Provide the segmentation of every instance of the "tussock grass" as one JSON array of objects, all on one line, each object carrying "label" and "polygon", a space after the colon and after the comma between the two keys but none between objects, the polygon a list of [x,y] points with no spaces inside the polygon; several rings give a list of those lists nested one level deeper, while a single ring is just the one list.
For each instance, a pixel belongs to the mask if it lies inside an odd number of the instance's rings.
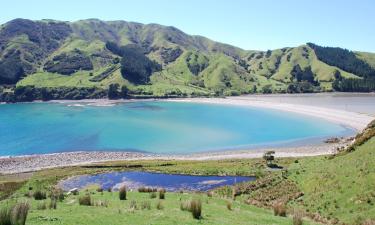
[{"label": "tussock grass", "polygon": [[159,210],[163,210],[164,208],[163,202],[159,200],[156,206],[157,209]]},{"label": "tussock grass", "polygon": [[286,217],[286,212],[287,212],[286,208],[285,203],[280,202],[276,202],[273,206],[274,215],[277,216]]},{"label": "tussock grass", "polygon": [[119,189],[119,199],[122,200],[126,200],[127,192],[126,188],[127,187],[123,186]]},{"label": "tussock grass", "polygon": [[191,199],[193,200],[183,201],[180,204],[180,209],[183,211],[188,211],[192,213],[193,218],[197,219],[201,219],[202,215],[202,203],[200,199]]},{"label": "tussock grass", "polygon": [[25,202],[21,202],[16,204],[12,206],[6,206],[0,209],[0,224],[3,225],[25,225],[26,221],[29,211],[30,207],[29,203]]},{"label": "tussock grass", "polygon": [[92,205],[91,196],[92,195],[88,194],[86,195],[85,195],[81,197],[79,197],[79,205],[90,206]]},{"label": "tussock grass", "polygon": [[46,192],[40,190],[36,190],[33,194],[34,199],[37,200],[43,200],[47,198]]},{"label": "tussock grass", "polygon": [[165,199],[165,195],[166,191],[165,189],[160,189],[159,192],[159,199]]}]

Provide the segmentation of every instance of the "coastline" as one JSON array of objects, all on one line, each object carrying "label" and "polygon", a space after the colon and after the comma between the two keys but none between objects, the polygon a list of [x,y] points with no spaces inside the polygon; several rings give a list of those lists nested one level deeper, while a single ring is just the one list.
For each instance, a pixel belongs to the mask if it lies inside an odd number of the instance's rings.
[{"label": "coastline", "polygon": [[[253,158],[261,158],[264,152],[272,150],[276,152],[275,157],[303,157],[332,154],[336,152],[338,148],[344,147],[350,144],[351,139],[343,139],[338,143],[334,144],[320,143],[310,144],[302,146],[278,147],[269,147],[253,149],[218,151],[180,155],[163,155],[134,152],[101,152],[97,151],[87,152],[83,151],[46,154],[41,154],[22,156],[18,156],[0,157],[0,174],[10,174],[37,171],[43,169],[68,166],[73,166],[111,161],[128,160],[215,160],[230,159]],[[185,102],[213,104],[223,104],[250,107],[258,107],[284,111],[292,113],[297,113],[322,119],[348,127],[360,132],[375,118],[371,116],[355,112],[346,111],[306,105],[298,104],[267,102],[258,97],[257,98],[245,96],[237,96],[239,97],[215,98],[193,98],[171,99],[120,100],[97,99],[79,100],[71,100],[49,101],[53,103],[60,103],[69,104],[72,106],[81,106],[88,105],[104,107],[110,107],[116,104],[137,101],[162,101]]]},{"label": "coastline", "polygon": [[76,166],[89,165],[95,163],[100,163],[112,161],[123,161],[146,160],[189,160],[193,161],[198,160],[213,160],[261,158],[266,151],[275,151],[275,157],[279,158],[290,157],[305,157],[332,154],[336,152],[338,148],[345,147],[350,143],[350,139],[343,139],[338,143],[331,144],[325,143],[295,147],[278,147],[258,149],[235,150],[231,151],[196,153],[181,155],[167,155],[132,152],[119,152],[89,151],[67,152],[62,153],[40,154],[22,156],[4,157],[0,158],[0,174],[11,174],[32,172],[44,169],[71,166]]}]

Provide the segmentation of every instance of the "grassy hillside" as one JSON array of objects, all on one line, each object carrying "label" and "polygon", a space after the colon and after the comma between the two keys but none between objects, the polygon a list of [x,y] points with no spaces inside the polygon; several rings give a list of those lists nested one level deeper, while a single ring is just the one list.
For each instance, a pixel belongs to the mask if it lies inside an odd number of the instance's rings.
[{"label": "grassy hillside", "polygon": [[[63,22],[47,20],[35,21],[17,19],[1,25],[0,34],[0,85],[10,85],[60,88],[65,87],[94,87],[107,90],[110,84],[118,84],[134,91],[133,95],[170,96],[173,92],[177,96],[214,95],[235,95],[255,92],[260,93],[309,92],[332,91],[335,80],[340,79],[361,79],[365,74],[367,79],[375,74],[375,53],[352,52],[338,48],[324,48],[310,43],[305,45],[266,51],[248,51],[232,46],[216,42],[200,36],[189,35],[175,28],[154,24],[144,24],[121,21],[102,21],[95,19],[82,20],[74,22]],[[129,56],[119,56],[105,46],[109,42],[122,46],[135,45],[142,49],[143,54],[161,65],[161,71],[151,74],[150,82],[136,85],[128,82],[126,73],[109,68],[120,66],[120,60]],[[355,90],[358,86],[365,86],[359,91],[371,91],[373,86],[366,86],[371,81],[366,81],[348,88],[346,84],[334,86],[342,90]],[[306,71],[313,74],[308,80],[303,77]],[[366,71],[360,68],[366,66]],[[91,79],[97,76],[101,79]]]},{"label": "grassy hillside", "polygon": [[[335,157],[317,157],[304,159],[288,168],[291,175],[289,176],[305,194],[302,201],[303,207],[312,212],[316,212],[329,218],[336,218],[344,222],[351,224],[360,223],[367,219],[375,220],[375,151],[375,137],[373,137],[363,144],[355,148],[353,152],[340,154]],[[374,130],[372,130],[372,137],[374,134]],[[367,135],[371,134],[370,130]]]}]

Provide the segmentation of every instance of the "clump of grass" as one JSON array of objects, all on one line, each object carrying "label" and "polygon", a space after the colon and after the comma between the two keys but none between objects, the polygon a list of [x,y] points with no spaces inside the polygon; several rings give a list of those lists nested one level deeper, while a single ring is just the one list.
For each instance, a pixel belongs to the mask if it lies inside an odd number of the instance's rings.
[{"label": "clump of grass", "polygon": [[165,195],[166,191],[165,189],[160,189],[159,192],[159,199],[165,199]]},{"label": "clump of grass", "polygon": [[192,199],[194,200],[185,201],[180,203],[180,209],[183,211],[188,211],[192,213],[193,217],[193,218],[197,219],[201,219],[202,215],[202,205],[201,200]]},{"label": "clump of grass", "polygon": [[300,212],[295,212],[293,216],[293,225],[302,225],[303,223],[303,214]]},{"label": "clump of grass", "polygon": [[142,193],[146,193],[157,192],[157,189],[156,188],[146,187],[143,186],[138,188],[138,192]]},{"label": "clump of grass", "polygon": [[108,205],[108,201],[107,200],[103,201],[101,200],[97,200],[99,201],[95,201],[93,205],[99,207],[106,207],[107,209]]},{"label": "clump of grass", "polygon": [[57,207],[57,200],[55,198],[51,198],[51,200],[49,204],[49,209],[56,209]]},{"label": "clump of grass", "polygon": [[163,210],[164,209],[164,205],[163,205],[162,201],[159,200],[156,207],[158,210]]},{"label": "clump of grass", "polygon": [[47,207],[46,202],[44,201],[40,202],[37,204],[37,210],[45,210]]},{"label": "clump of grass", "polygon": [[274,215],[277,216],[286,217],[286,208],[285,204],[281,202],[278,202],[274,204],[273,207]]},{"label": "clump of grass", "polygon": [[139,207],[137,207],[137,202],[134,200],[133,199],[130,203],[129,207],[131,210],[135,210]]},{"label": "clump of grass", "polygon": [[24,202],[20,203],[18,203],[12,206],[8,206],[1,208],[0,213],[0,224],[3,225],[25,225],[26,220],[28,213],[30,207],[28,203]]},{"label": "clump of grass", "polygon": [[45,192],[40,190],[36,190],[33,194],[34,199],[37,200],[42,200],[46,199],[46,194]]},{"label": "clump of grass", "polygon": [[11,220],[11,208],[7,206],[0,208],[0,224],[5,225],[11,225],[12,221]]},{"label": "clump of grass", "polygon": [[122,200],[126,200],[127,192],[126,188],[127,187],[123,186],[119,189],[119,199]]},{"label": "clump of grass", "polygon": [[57,187],[53,187],[55,188],[52,188],[51,193],[50,195],[51,199],[55,199],[61,201],[63,201],[65,199],[64,192],[61,188]]},{"label": "clump of grass", "polygon": [[85,195],[79,198],[79,205],[90,206],[92,205],[91,197],[88,193],[88,195]]},{"label": "clump of grass", "polygon": [[157,197],[157,194],[155,192],[151,192],[150,194],[150,198],[153,199]]},{"label": "clump of grass", "polygon": [[227,209],[231,211],[232,209],[232,202],[231,201],[227,201],[226,204]]},{"label": "clump of grass", "polygon": [[183,211],[190,211],[190,201],[182,201],[180,204],[180,209]]},{"label": "clump of grass", "polygon": [[142,209],[146,209],[150,210],[151,209],[151,205],[150,201],[143,201],[141,204],[141,209],[144,210]]},{"label": "clump of grass", "polygon": [[193,216],[193,218],[197,219],[201,219],[202,215],[202,205],[201,200],[191,200],[190,203],[190,209]]}]

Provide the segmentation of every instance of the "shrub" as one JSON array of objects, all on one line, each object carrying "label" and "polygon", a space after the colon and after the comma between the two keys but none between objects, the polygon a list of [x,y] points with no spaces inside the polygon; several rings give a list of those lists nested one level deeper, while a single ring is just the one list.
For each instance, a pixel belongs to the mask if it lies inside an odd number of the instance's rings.
[{"label": "shrub", "polygon": [[231,211],[232,209],[232,202],[231,201],[227,201],[226,204],[227,209]]},{"label": "shrub", "polygon": [[43,202],[39,202],[37,205],[37,210],[45,210],[47,208],[46,203],[44,200]]},{"label": "shrub", "polygon": [[46,193],[40,190],[38,190],[34,192],[33,196],[35,200],[42,200],[46,199]]},{"label": "shrub", "polygon": [[190,203],[190,210],[193,216],[193,218],[197,219],[201,219],[202,208],[202,204],[200,200],[191,200]]},{"label": "shrub", "polygon": [[25,225],[26,220],[28,213],[30,207],[28,203],[24,202],[23,203],[19,203],[12,207],[11,212],[11,219],[10,217],[11,223],[13,225]]},{"label": "shrub", "polygon": [[207,196],[211,198],[212,196],[213,198],[213,193],[214,192],[211,191],[207,192]]},{"label": "shrub", "polygon": [[151,209],[151,205],[150,201],[143,201],[141,204],[141,209],[144,210],[142,209],[146,209],[150,210]]},{"label": "shrub", "polygon": [[165,189],[160,189],[159,192],[159,199],[165,199],[165,195],[166,191]]},{"label": "shrub", "polygon": [[162,201],[158,201],[156,208],[159,210],[163,210],[164,208]]},{"label": "shrub", "polygon": [[108,192],[112,192],[112,188],[110,186],[107,190]]},{"label": "shrub", "polygon": [[98,187],[96,191],[101,193],[102,191],[103,193],[103,189],[104,188],[100,187],[99,188]]},{"label": "shrub", "polygon": [[51,198],[51,200],[49,204],[49,209],[56,209],[57,207],[57,200],[55,198]]},{"label": "shrub", "polygon": [[155,192],[151,192],[150,195],[151,200],[152,199],[157,197],[157,196]]},{"label": "shrub", "polygon": [[79,205],[91,206],[92,205],[91,202],[91,197],[90,195],[86,195],[79,198]]},{"label": "shrub", "polygon": [[127,190],[126,192],[126,188],[127,187],[123,186],[119,189],[119,199],[122,200],[126,200]]},{"label": "shrub", "polygon": [[286,217],[286,207],[284,203],[278,202],[279,203],[275,203],[273,206],[274,214],[275,216],[279,216]]}]

